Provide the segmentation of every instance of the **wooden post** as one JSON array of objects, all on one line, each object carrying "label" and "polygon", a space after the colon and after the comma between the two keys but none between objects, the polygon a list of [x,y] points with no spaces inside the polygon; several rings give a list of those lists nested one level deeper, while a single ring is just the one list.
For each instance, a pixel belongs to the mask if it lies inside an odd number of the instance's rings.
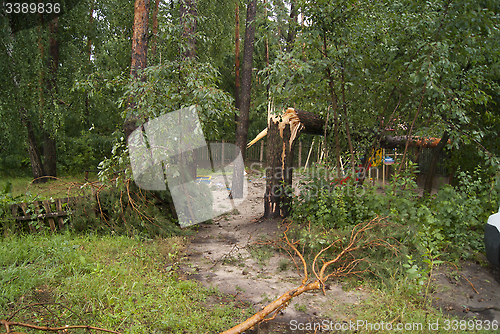
[{"label": "wooden post", "polygon": [[[48,200],[44,200],[46,201],[43,201],[43,206],[45,210],[45,213],[48,214],[52,212],[50,208],[50,204]],[[52,232],[55,232],[56,230],[55,222],[53,218],[51,217],[47,218],[48,221]]]},{"label": "wooden post", "polygon": [[298,168],[301,168],[302,156],[302,143],[300,140],[299,144],[298,159]]},{"label": "wooden post", "polygon": [[[18,205],[21,207],[24,216],[27,216],[27,204],[23,202]],[[35,227],[28,221],[28,225],[30,230],[30,232],[35,233],[36,231]]]},{"label": "wooden post", "polygon": [[311,144],[311,146],[309,150],[308,156],[306,161],[304,169],[307,169],[310,158],[313,148],[315,142],[315,138],[313,138],[313,140]]},{"label": "wooden post", "polygon": [[225,167],[224,166],[225,158],[225,153],[224,155],[225,149],[225,143],[224,145],[225,141],[223,140],[222,139],[221,152],[221,168]]},{"label": "wooden post", "polygon": [[261,143],[260,152],[260,158],[259,160],[262,167],[263,160],[264,146],[264,142],[262,139]]},{"label": "wooden post", "polygon": [[[63,212],[62,203],[60,198],[58,199],[56,199],[56,211],[60,213]],[[58,223],[59,229],[62,230],[64,226],[64,220],[62,217],[58,216],[56,219]]]},{"label": "wooden post", "polygon": [[382,184],[385,185],[385,149],[383,149],[382,156]]}]

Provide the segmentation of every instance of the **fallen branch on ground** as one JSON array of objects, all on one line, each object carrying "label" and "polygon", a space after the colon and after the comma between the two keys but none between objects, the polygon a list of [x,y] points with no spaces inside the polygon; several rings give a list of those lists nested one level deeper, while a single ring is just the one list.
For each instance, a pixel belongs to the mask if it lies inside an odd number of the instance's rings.
[{"label": "fallen branch on ground", "polygon": [[65,326],[61,327],[50,327],[33,325],[19,322],[15,322],[3,320],[0,320],[0,325],[5,326],[6,332],[0,334],[13,334],[17,333],[20,334],[20,332],[15,332],[11,331],[11,327],[17,326],[22,327],[34,329],[42,331],[52,332],[65,331],[69,329],[78,329],[76,328],[91,330],[96,330],[111,333],[120,334],[120,332],[92,326],[84,325]]},{"label": "fallen branch on ground", "polygon": [[[316,254],[312,265],[312,269],[316,279],[315,281],[308,283],[309,278],[308,275],[307,264],[302,253],[298,251],[297,247],[298,241],[290,241],[287,235],[290,225],[287,227],[282,240],[299,258],[302,263],[304,277],[300,286],[287,292],[266,306],[261,310],[245,321],[226,331],[220,334],[234,334],[243,332],[262,322],[274,319],[279,312],[289,305],[291,299],[305,292],[321,289],[325,293],[325,284],[328,279],[335,277],[340,277],[367,272],[369,269],[356,270],[357,265],[368,260],[356,258],[353,253],[358,250],[373,247],[384,247],[396,252],[395,247],[385,240],[378,238],[373,238],[367,233],[375,228],[387,225],[379,216],[370,221],[356,225],[353,229],[346,245],[342,247],[340,252],[330,260],[325,261],[320,258],[325,255],[327,250],[331,249],[334,246],[339,246],[343,243],[341,239],[336,240]],[[318,264],[321,259],[323,263],[320,269]],[[337,264],[337,267],[331,270],[330,266]]]}]

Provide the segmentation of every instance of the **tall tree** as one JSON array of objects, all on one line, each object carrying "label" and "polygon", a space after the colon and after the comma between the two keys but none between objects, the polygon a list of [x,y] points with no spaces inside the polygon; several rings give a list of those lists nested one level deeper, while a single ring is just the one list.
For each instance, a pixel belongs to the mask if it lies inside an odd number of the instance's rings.
[{"label": "tall tree", "polygon": [[[58,32],[58,17],[54,17],[48,25],[49,35],[48,69],[46,80],[46,86],[47,94],[51,103],[47,104],[47,108],[51,110],[55,107],[52,101],[56,102],[57,88],[57,78],[59,63],[59,41],[57,36]],[[47,123],[43,126],[44,152],[44,169],[45,175],[55,177],[57,173],[57,161],[56,146],[55,131]]]},{"label": "tall tree", "polygon": [[[235,108],[239,110],[240,104],[240,35],[239,28],[240,24],[239,15],[239,5],[236,1],[235,10],[235,93],[234,91],[235,97]],[[238,117],[235,114],[235,120],[237,121]]]},{"label": "tall tree", "polygon": [[[236,133],[236,144],[239,148],[244,162],[246,154],[246,147],[248,134],[249,120],[249,114],[251,99],[251,91],[253,60],[253,54],[255,34],[256,0],[248,0],[246,22],[242,69],[242,83],[240,113]],[[234,173],[232,189],[232,194],[234,198],[241,198],[243,195],[243,182],[244,166],[237,166]]]},{"label": "tall tree", "polygon": [[155,0],[155,5],[153,13],[152,24],[152,32],[153,36],[151,50],[152,58],[156,58],[158,39],[158,16],[159,6],[160,0]]},{"label": "tall tree", "polygon": [[[134,13],[134,21],[132,42],[131,63],[130,73],[133,80],[139,80],[145,77],[138,76],[140,71],[146,68],[147,64],[148,31],[149,9],[149,0],[135,0]],[[141,115],[134,110],[134,103],[128,103],[128,114],[124,124],[124,130],[126,139],[137,127],[138,123],[141,119]]]},{"label": "tall tree", "polygon": [[[192,63],[196,61],[196,39],[197,17],[197,6],[195,0],[180,0],[180,7],[181,44],[181,62],[185,62]],[[187,181],[196,179],[197,174],[196,155],[193,151],[180,153],[180,159],[182,166],[180,173],[182,178]],[[185,77],[186,73],[180,75],[182,77],[181,81],[185,81]]]}]

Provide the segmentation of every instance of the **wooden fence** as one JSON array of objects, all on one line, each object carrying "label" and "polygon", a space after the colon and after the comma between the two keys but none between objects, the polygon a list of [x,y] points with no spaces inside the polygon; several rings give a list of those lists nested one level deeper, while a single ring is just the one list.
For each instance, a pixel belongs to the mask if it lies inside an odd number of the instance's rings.
[{"label": "wooden fence", "polygon": [[11,209],[12,217],[9,218],[16,221],[16,228],[27,229],[33,233],[37,232],[42,226],[49,227],[52,232],[55,232],[57,229],[62,230],[64,227],[64,217],[68,216],[72,209],[76,204],[77,202],[82,200],[82,197],[70,197],[68,198],[59,198],[52,200],[48,200],[29,202],[16,203],[11,205]]}]

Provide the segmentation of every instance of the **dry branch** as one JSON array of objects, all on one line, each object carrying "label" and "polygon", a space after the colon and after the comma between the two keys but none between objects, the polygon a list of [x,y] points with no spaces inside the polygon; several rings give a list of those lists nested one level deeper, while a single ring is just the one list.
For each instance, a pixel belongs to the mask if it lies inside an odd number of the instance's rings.
[{"label": "dry branch", "polygon": [[[317,264],[326,251],[334,246],[342,243],[341,239],[336,240],[325,247],[318,252],[314,259],[312,266],[316,281],[308,283],[307,263],[302,253],[296,247],[297,241],[290,240],[287,235],[290,226],[289,224],[284,234],[282,241],[286,244],[281,247],[286,249],[288,254],[295,253],[300,259],[303,265],[303,269],[304,277],[300,286],[288,291],[248,319],[234,327],[220,334],[234,334],[241,333],[264,321],[268,321],[274,319],[281,310],[288,306],[291,299],[305,292],[322,289],[325,294],[325,282],[329,279],[335,277],[340,277],[367,272],[369,269],[355,270],[359,263],[367,261],[362,258],[356,258],[354,252],[358,250],[370,247],[383,247],[391,250],[397,253],[397,249],[387,241],[379,238],[372,239],[368,233],[376,227],[384,226],[388,223],[382,222],[384,218],[376,217],[370,221],[356,225],[352,231],[346,246],[343,246],[338,254],[328,261],[324,261],[320,269],[317,269]],[[328,272],[329,267],[335,264],[340,264],[339,266]],[[291,248],[293,252],[288,251],[286,247]]]},{"label": "dry branch", "polygon": [[59,327],[53,327],[39,326],[25,323],[8,321],[4,320],[0,320],[0,324],[6,328],[6,332],[1,334],[9,334],[20,333],[11,331],[11,327],[17,326],[22,327],[34,329],[42,331],[52,332],[65,331],[69,329],[78,329],[76,328],[91,330],[91,329],[109,333],[121,334],[120,332],[92,326],[84,325],[65,326]]}]

